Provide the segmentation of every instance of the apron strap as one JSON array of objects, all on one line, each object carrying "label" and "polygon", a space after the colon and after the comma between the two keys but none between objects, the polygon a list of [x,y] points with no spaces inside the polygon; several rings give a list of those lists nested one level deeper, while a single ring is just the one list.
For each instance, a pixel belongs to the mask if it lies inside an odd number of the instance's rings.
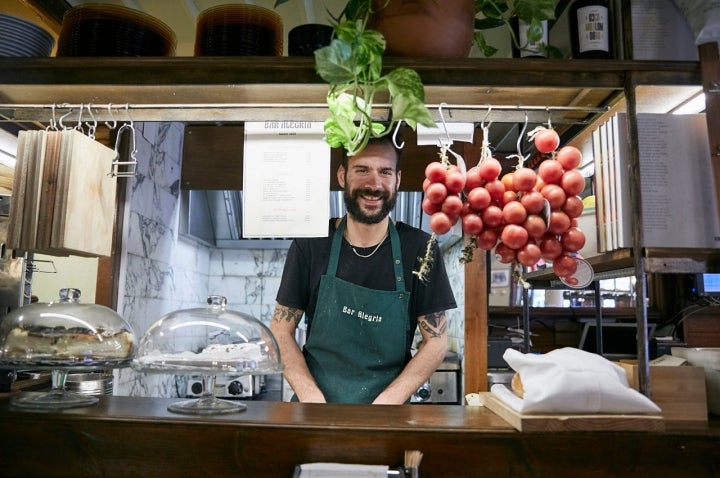
[{"label": "apron strap", "polygon": [[[391,218],[388,223],[388,227],[392,252],[394,273],[396,280],[396,291],[405,291],[405,284],[402,261],[400,242],[399,236]],[[341,243],[345,229],[346,223],[346,217],[344,216],[334,234],[330,254],[328,266],[326,272],[327,275],[335,277],[337,272],[337,268],[339,259]]]}]

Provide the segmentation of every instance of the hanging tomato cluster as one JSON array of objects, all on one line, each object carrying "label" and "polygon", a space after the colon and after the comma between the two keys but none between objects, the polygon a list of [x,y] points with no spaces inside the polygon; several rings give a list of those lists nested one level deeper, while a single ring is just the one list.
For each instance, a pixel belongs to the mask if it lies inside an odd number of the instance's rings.
[{"label": "hanging tomato cluster", "polygon": [[493,250],[501,263],[517,262],[527,267],[535,267],[541,258],[552,262],[554,271],[558,277],[570,277],[577,269],[576,253],[585,245],[585,234],[577,227],[577,219],[583,211],[583,203],[579,196],[585,186],[585,179],[577,169],[582,160],[581,152],[573,146],[559,147],[559,136],[552,128],[536,128],[531,137],[538,151],[550,156],[539,165],[537,172],[520,164],[515,170],[500,177],[502,166],[496,158],[482,157],[478,165],[469,169],[464,177],[457,166],[434,162],[427,166],[425,172],[423,211],[430,216],[430,228],[437,234],[446,234],[459,219],[464,234],[474,241],[473,245],[484,250]]}]

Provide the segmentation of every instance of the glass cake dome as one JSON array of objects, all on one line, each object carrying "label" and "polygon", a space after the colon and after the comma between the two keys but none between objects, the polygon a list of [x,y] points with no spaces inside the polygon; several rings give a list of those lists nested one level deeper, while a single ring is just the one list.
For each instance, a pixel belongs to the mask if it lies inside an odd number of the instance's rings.
[{"label": "glass cake dome", "polygon": [[201,398],[172,404],[167,408],[171,411],[189,414],[205,414],[230,413],[245,410],[245,404],[216,399],[213,394],[215,376],[220,375],[261,375],[281,373],[282,365],[278,345],[270,329],[258,319],[246,314],[226,309],[227,300],[224,296],[212,295],[207,298],[207,307],[178,310],[167,314],[154,323],[142,337],[132,364],[133,369],[142,372],[171,374],[204,375],[204,390]]},{"label": "glass cake dome", "polygon": [[82,304],[79,299],[81,294],[80,289],[64,288],[59,291],[59,300],[48,303],[36,303],[11,310],[0,322],[0,367],[19,369],[52,370],[52,390],[47,393],[24,393],[12,401],[14,405],[27,408],[66,408],[91,405],[97,402],[97,398],[72,393],[65,390],[66,371],[92,371],[123,367],[129,365],[135,352],[135,335],[130,325],[114,310],[98,304]]}]

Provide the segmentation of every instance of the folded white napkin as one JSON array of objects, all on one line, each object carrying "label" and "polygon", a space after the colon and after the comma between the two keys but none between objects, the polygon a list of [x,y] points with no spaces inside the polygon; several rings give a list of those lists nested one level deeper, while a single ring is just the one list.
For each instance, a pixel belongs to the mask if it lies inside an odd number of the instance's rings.
[{"label": "folded white napkin", "polygon": [[320,462],[318,463],[309,463],[299,465],[299,473],[297,469],[294,477],[303,478],[319,478],[323,477],[342,478],[387,478],[388,474],[388,466],[380,465],[348,464]]},{"label": "folded white napkin", "polygon": [[[521,413],[658,413],[661,409],[648,398],[629,386],[624,368],[598,355],[574,348],[566,347],[543,354],[524,354],[512,348],[506,350],[503,357],[513,370],[519,373],[525,394],[522,399],[512,394],[509,398],[505,385],[494,385],[490,390],[512,408]],[[501,386],[505,391],[499,390]]]}]

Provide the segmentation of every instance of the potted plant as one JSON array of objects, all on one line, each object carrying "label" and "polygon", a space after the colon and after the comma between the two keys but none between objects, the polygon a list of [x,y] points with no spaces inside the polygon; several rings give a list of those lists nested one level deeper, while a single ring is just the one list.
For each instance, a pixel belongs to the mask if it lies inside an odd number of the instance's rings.
[{"label": "potted plant", "polygon": [[[370,138],[388,134],[398,121],[404,121],[415,130],[417,124],[431,127],[435,125],[424,103],[424,88],[420,77],[414,69],[400,67],[383,74],[382,61],[387,45],[382,31],[394,30],[402,22],[382,20],[390,16],[398,16],[405,13],[420,19],[427,25],[427,16],[435,13],[455,21],[463,15],[472,16],[466,20],[470,29],[475,28],[474,40],[487,57],[498,51],[486,43],[483,33],[476,31],[510,24],[511,17],[519,17],[531,25],[527,38],[532,41],[541,34],[540,21],[553,18],[556,0],[474,0],[474,10],[469,8],[472,0],[452,0],[452,5],[442,2],[442,7],[455,6],[452,16],[442,9],[440,0],[405,3],[401,0],[348,0],[340,14],[336,16],[329,14],[334,36],[330,44],[314,52],[317,73],[331,86],[326,97],[330,115],[325,122],[326,141],[333,147],[344,147],[350,156],[362,150]],[[388,95],[391,108],[390,124],[375,122],[372,117],[372,107],[377,95]],[[424,27],[409,30],[426,38],[437,38]],[[446,21],[437,20],[444,30],[440,35],[449,35],[454,31],[447,27]],[[276,0],[276,7],[290,0]],[[404,37],[387,32],[392,39]],[[402,50],[393,49],[392,53],[401,54]],[[470,51],[468,45],[464,57]],[[484,18],[477,20],[479,13]]]}]

